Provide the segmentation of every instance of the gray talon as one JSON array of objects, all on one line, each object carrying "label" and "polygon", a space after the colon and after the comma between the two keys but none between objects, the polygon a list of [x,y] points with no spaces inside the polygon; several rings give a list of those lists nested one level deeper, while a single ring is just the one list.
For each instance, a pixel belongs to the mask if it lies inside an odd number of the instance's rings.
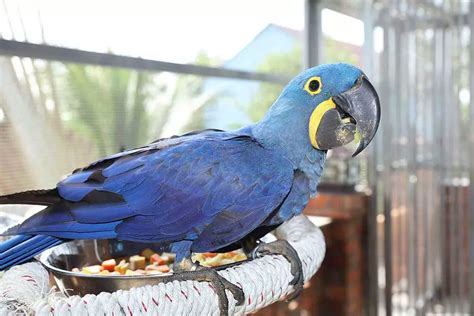
[{"label": "gray talon", "polygon": [[294,290],[292,293],[287,296],[287,301],[289,301],[297,298],[303,289],[304,279],[302,267],[302,263],[295,249],[291,245],[288,241],[284,240],[278,240],[268,243],[260,243],[255,249],[253,253],[253,259],[254,259],[262,255],[281,255],[286,258],[289,262],[291,266],[291,273],[293,277],[289,284],[293,286]]},{"label": "gray talon", "polygon": [[206,267],[200,266],[194,271],[180,271],[170,276],[165,277],[164,282],[181,281],[189,281],[187,280],[202,282],[209,282],[213,287],[218,298],[219,309],[221,316],[227,316],[228,314],[229,303],[226,295],[225,290],[229,290],[233,295],[238,305],[242,305],[244,301],[244,293],[239,287],[233,284],[217,273],[214,269]]},{"label": "gray talon", "polygon": [[[225,289],[229,290],[233,295],[233,296],[236,301],[236,305],[241,305],[244,303],[245,297],[243,292],[241,288],[233,284],[226,279],[218,275],[220,279],[220,280],[223,284]],[[215,272],[216,274],[218,273],[216,272]]]}]

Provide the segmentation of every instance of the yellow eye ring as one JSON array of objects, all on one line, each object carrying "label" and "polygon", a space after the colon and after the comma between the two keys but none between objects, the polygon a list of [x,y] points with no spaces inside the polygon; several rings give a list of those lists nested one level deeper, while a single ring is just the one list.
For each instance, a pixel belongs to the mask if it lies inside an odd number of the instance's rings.
[{"label": "yellow eye ring", "polygon": [[308,92],[309,94],[313,96],[320,93],[322,88],[322,84],[321,79],[320,77],[310,77],[312,78],[308,79],[304,87],[304,90]]}]

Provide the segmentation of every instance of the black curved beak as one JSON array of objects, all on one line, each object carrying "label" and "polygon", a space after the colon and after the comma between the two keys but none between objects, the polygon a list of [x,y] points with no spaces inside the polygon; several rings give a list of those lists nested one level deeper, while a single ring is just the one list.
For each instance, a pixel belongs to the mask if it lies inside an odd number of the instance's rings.
[{"label": "black curved beak", "polygon": [[356,82],[353,88],[345,92],[333,97],[337,109],[341,114],[350,117],[350,123],[355,123],[355,127],[360,137],[360,142],[358,147],[352,156],[354,157],[364,150],[369,144],[375,135],[379,126],[381,115],[380,103],[378,95],[375,89],[365,75],[361,75]]},{"label": "black curved beak", "polygon": [[358,147],[352,156],[354,157],[366,148],[375,135],[379,125],[381,113],[380,106],[380,102],[376,91],[365,75],[361,75],[350,90],[346,91],[319,104],[313,112],[310,118],[309,131],[309,135],[311,143],[316,149],[325,150],[331,149],[345,145],[351,142],[358,136],[360,142]]}]

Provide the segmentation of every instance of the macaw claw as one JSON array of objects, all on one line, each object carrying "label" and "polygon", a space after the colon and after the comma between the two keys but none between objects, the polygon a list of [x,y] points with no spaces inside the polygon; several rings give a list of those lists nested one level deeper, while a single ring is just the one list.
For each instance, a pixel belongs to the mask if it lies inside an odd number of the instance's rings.
[{"label": "macaw claw", "polygon": [[287,301],[295,300],[300,294],[303,289],[304,281],[304,277],[302,267],[302,263],[296,251],[293,247],[288,241],[284,240],[277,240],[269,243],[260,243],[255,249],[253,253],[253,259],[260,257],[264,255],[281,255],[286,258],[289,262],[291,266],[291,272],[294,278],[288,283],[294,287],[294,291],[286,297]]},{"label": "macaw claw", "polygon": [[235,300],[237,305],[243,305],[245,296],[242,289],[228,281],[224,277],[220,276],[216,270],[199,265],[194,271],[179,271],[172,275],[166,278],[165,282],[180,281],[188,281],[209,282],[217,295],[220,313],[221,316],[228,316],[229,302],[225,290],[229,290],[232,294]]}]

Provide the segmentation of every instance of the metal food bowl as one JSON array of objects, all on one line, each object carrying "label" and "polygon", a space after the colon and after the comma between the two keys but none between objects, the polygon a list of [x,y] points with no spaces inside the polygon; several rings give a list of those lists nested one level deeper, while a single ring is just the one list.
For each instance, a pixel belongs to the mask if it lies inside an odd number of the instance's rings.
[{"label": "metal food bowl", "polygon": [[[155,250],[160,250],[155,244],[112,240],[77,240],[59,245],[43,252],[38,259],[47,270],[52,274],[57,285],[62,292],[68,295],[75,295],[98,294],[102,292],[107,292],[112,293],[118,290],[127,290],[131,288],[157,284],[167,279],[173,273],[165,273],[157,275],[120,276],[100,275],[86,274],[78,272],[72,272],[72,268],[81,268],[87,266],[100,264],[103,261],[112,258],[127,258],[133,255],[139,254],[145,249],[149,248]],[[234,264],[223,265],[215,268],[219,270],[243,262],[241,261]]]},{"label": "metal food bowl", "polygon": [[77,240],[59,245],[45,251],[39,256],[39,260],[48,271],[52,274],[57,285],[64,294],[71,295],[76,295],[97,294],[101,292],[114,292],[118,290],[127,290],[133,287],[137,287],[156,284],[162,281],[163,277],[171,275],[171,273],[165,273],[158,275],[120,276],[98,275],[91,275],[78,272],[72,272],[72,268],[80,268],[86,266],[99,264],[103,261],[112,258],[120,258],[138,254],[147,248],[155,249],[152,244],[144,244],[124,241],[112,240]]}]

